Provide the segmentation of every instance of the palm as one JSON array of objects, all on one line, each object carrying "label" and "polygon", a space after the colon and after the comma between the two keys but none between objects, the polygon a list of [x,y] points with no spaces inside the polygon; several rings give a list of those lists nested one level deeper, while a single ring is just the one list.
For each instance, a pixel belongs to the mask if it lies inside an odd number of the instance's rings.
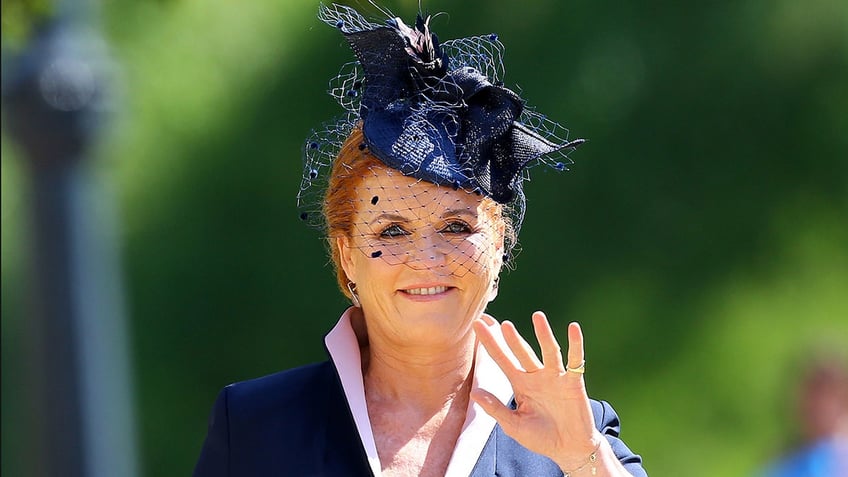
[{"label": "palm", "polygon": [[[579,462],[598,445],[598,434],[594,427],[592,413],[582,374],[566,371],[559,345],[543,313],[537,311],[533,316],[534,330],[542,351],[542,362],[509,321],[501,325],[489,317],[476,321],[475,328],[478,338],[511,382],[517,406],[515,410],[506,407],[488,392],[480,390],[474,392],[471,397],[497,420],[505,432],[528,449],[551,458],[566,467],[571,462]],[[576,367],[583,363],[583,341],[579,325],[571,323],[568,330],[569,345],[568,360],[570,366]],[[499,325],[505,341],[499,341],[493,331]]]}]

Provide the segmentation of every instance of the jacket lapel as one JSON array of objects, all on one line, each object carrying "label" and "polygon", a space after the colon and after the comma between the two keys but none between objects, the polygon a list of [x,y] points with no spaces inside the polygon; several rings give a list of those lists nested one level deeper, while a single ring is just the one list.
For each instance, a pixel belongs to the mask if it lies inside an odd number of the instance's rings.
[{"label": "jacket lapel", "polygon": [[323,422],[324,444],[323,467],[321,475],[328,476],[373,477],[370,466],[353,418],[350,413],[339,378],[332,364],[327,363],[328,380],[327,387],[325,413],[326,418]]}]

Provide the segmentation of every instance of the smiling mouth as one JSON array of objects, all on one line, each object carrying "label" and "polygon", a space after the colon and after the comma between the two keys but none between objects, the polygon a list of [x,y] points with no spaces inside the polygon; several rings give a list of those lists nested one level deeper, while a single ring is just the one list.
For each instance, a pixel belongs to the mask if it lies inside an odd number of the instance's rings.
[{"label": "smiling mouth", "polygon": [[431,295],[435,295],[440,294],[445,292],[452,287],[442,286],[434,286],[436,287],[422,288],[415,288],[406,290],[402,290],[402,292],[412,295],[424,295],[422,296]]}]

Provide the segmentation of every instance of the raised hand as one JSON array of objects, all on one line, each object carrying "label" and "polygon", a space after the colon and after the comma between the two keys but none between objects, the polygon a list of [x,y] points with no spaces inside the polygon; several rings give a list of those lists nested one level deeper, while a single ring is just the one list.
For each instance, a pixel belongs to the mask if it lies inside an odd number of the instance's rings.
[{"label": "raised hand", "polygon": [[[573,322],[568,325],[568,363],[564,363],[559,345],[544,313],[537,311],[532,316],[534,330],[542,352],[542,361],[510,322],[506,321],[501,325],[487,315],[473,323],[477,336],[489,354],[504,372],[512,385],[517,406],[515,411],[502,404],[495,396],[484,390],[475,390],[471,396],[486,412],[496,419],[505,432],[528,449],[551,458],[564,470],[575,469],[585,464],[590,455],[597,451],[605,439],[595,427],[589,399],[586,391],[583,372],[584,360],[583,338],[579,323]],[[499,325],[506,344],[496,339],[493,330]]]}]

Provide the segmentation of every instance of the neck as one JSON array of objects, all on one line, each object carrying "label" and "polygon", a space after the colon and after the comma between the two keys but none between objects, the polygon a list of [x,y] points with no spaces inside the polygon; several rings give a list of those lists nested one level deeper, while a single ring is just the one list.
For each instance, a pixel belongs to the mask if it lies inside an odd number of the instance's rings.
[{"label": "neck", "polygon": [[454,403],[467,402],[472,381],[474,352],[476,340],[470,327],[468,333],[457,342],[445,347],[435,348],[431,345],[413,346],[399,346],[395,343],[387,343],[375,336],[369,336],[368,345],[363,351],[363,373],[366,391],[369,400],[377,400],[383,402],[392,402],[418,409],[425,413],[437,412]]}]

